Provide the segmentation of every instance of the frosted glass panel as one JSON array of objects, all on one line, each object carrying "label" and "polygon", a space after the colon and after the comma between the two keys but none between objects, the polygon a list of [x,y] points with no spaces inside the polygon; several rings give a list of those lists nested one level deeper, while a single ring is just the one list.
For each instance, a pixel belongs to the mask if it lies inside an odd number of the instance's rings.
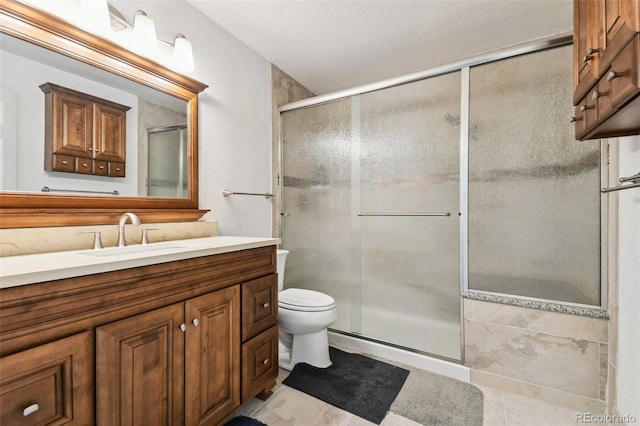
[{"label": "frosted glass panel", "polygon": [[598,142],[576,142],[573,136],[573,126],[568,119],[572,114],[572,47],[567,46],[474,67],[470,72],[469,199],[469,288],[493,292],[593,305],[600,305],[600,155]]},{"label": "frosted glass panel", "polygon": [[352,251],[358,244],[352,245],[351,229],[351,100],[344,100],[314,107],[282,113],[283,133],[283,209],[282,231],[283,247],[290,251],[287,260],[285,274],[285,287],[305,288],[323,292],[335,298],[337,303],[338,318],[331,328],[351,332],[351,294],[353,287],[359,285],[358,278],[353,276]]},{"label": "frosted glass panel", "polygon": [[[460,359],[459,261],[459,162],[460,72],[421,81],[360,96],[360,194],[361,272],[362,334],[371,338],[455,359]],[[451,216],[425,216],[447,212]]]}]

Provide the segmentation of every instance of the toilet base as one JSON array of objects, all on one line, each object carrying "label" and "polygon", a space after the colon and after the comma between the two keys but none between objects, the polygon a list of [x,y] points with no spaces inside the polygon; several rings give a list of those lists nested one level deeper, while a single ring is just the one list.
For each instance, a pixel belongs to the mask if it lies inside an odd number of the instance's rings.
[{"label": "toilet base", "polygon": [[[326,328],[318,332],[313,333],[292,335],[287,333],[280,339],[279,350],[279,366],[284,369],[291,371],[296,364],[300,362],[304,362],[318,368],[326,368],[332,365],[329,354],[328,335],[328,331]],[[291,339],[286,338],[292,336],[292,343],[288,344]]]}]

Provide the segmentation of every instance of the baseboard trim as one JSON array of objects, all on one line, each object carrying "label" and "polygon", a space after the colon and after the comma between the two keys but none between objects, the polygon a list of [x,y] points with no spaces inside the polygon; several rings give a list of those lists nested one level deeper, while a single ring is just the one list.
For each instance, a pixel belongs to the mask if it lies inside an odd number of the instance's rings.
[{"label": "baseboard trim", "polygon": [[465,366],[434,358],[424,355],[370,341],[347,335],[340,334],[329,331],[329,344],[338,346],[350,351],[367,354],[383,358],[410,366],[428,371],[465,382],[470,382],[470,369]]}]

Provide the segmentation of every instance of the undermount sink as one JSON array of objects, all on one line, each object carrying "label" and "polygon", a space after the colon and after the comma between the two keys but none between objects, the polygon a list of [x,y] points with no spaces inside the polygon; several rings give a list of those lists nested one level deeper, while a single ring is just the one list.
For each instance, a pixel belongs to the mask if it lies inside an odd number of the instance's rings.
[{"label": "undermount sink", "polygon": [[78,252],[78,254],[99,257],[120,256],[130,254],[136,254],[152,252],[154,254],[164,254],[187,248],[186,246],[176,245],[161,245],[150,244],[146,245],[138,245],[122,247],[115,247],[86,251]]}]

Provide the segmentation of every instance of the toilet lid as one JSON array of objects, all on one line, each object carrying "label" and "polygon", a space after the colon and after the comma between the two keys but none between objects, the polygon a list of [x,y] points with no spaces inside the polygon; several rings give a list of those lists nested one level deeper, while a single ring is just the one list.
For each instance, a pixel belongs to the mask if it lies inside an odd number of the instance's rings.
[{"label": "toilet lid", "polygon": [[309,312],[324,311],[335,308],[335,300],[330,296],[320,292],[305,289],[291,288],[282,291],[278,293],[279,307],[292,310]]}]

